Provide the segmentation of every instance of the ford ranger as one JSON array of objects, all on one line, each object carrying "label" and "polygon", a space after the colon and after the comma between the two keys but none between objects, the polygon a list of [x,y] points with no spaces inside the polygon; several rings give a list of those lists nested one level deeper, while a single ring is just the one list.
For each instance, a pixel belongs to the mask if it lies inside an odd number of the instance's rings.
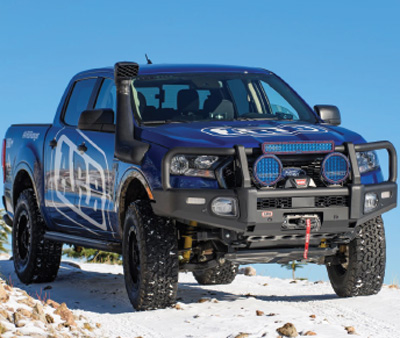
[{"label": "ford ranger", "polygon": [[[397,158],[393,145],[387,141],[368,143],[358,134],[342,127],[339,109],[330,105],[316,105],[312,110],[293,89],[274,73],[260,68],[206,65],[139,65],[132,62],[120,62],[113,67],[84,71],[74,76],[65,90],[52,124],[13,125],[7,131],[3,145],[2,159],[4,186],[5,221],[13,227],[12,244],[15,270],[22,283],[49,282],[55,279],[59,268],[63,243],[122,254],[126,290],[133,306],[137,311],[168,307],[176,301],[179,271],[191,271],[199,284],[225,284],[233,281],[239,264],[262,263],[287,263],[296,259],[326,265],[333,289],[341,297],[376,294],[381,289],[385,271],[385,233],[381,215],[397,205]],[[375,150],[388,151],[388,179],[384,180]]]}]

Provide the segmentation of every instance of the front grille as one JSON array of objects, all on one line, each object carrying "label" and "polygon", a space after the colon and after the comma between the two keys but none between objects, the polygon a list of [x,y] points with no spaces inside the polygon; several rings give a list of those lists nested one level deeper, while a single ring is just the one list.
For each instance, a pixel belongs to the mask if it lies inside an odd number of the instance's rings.
[{"label": "front grille", "polygon": [[315,206],[318,207],[348,207],[349,205],[349,197],[347,196],[317,196],[319,197],[315,197]]},{"label": "front grille", "polygon": [[[257,210],[285,209],[292,209],[292,197],[281,197],[279,198],[257,198]],[[349,196],[316,196],[314,206],[319,208],[332,207],[349,207]]]},{"label": "front grille", "polygon": [[[326,187],[327,185],[323,180],[321,174],[321,165],[324,158],[324,154],[304,154],[300,155],[276,155],[282,163],[283,169],[290,168],[302,169],[308,177],[311,177],[317,187]],[[221,171],[221,179],[224,183],[224,188],[233,189],[241,186],[242,181],[241,172],[238,161],[233,160],[227,164],[225,164]],[[250,177],[252,186],[258,189],[265,188],[256,179],[253,172],[253,168],[254,164],[261,154],[260,149],[254,149],[254,154],[247,157]],[[272,187],[277,189],[281,189],[285,188],[286,178],[283,178]],[[349,177],[342,185],[346,185],[350,180]]]},{"label": "front grille", "polygon": [[280,209],[280,208],[285,209],[292,208],[292,198],[290,197],[284,198],[286,197],[281,197],[283,198],[261,198],[257,200],[257,209],[259,210]]}]

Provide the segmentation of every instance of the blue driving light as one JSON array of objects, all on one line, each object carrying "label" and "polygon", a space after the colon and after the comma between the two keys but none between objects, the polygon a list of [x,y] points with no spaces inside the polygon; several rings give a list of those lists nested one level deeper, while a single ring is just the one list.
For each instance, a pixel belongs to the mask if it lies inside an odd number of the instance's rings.
[{"label": "blue driving light", "polygon": [[337,184],[341,183],[347,179],[349,175],[350,169],[350,164],[346,156],[338,152],[334,152],[326,156],[322,163],[322,167],[321,172],[322,176],[326,182],[333,184]]},{"label": "blue driving light", "polygon": [[256,160],[254,164],[253,169],[254,176],[259,183],[264,186],[269,186],[273,185],[278,182],[281,178],[282,170],[282,164],[278,157],[274,155],[262,155]]}]

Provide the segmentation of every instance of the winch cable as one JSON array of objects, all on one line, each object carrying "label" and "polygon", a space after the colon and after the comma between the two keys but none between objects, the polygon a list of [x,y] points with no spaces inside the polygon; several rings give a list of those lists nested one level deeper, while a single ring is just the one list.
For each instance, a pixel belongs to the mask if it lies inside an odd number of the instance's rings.
[{"label": "winch cable", "polygon": [[308,257],[309,244],[310,240],[311,224],[311,220],[312,219],[308,218],[306,220],[306,229],[305,244],[304,253],[303,255],[304,259],[307,259]]}]

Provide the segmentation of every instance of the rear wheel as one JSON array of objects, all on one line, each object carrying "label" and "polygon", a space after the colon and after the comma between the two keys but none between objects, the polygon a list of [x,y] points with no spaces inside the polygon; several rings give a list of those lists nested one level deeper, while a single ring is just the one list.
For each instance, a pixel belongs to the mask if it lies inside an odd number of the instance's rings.
[{"label": "rear wheel", "polygon": [[13,223],[12,238],[12,245],[14,266],[17,275],[21,281],[26,284],[32,283],[51,282],[56,278],[61,261],[62,243],[55,242],[44,239],[45,228],[45,224],[38,209],[36,199],[32,189],[27,189],[22,192],[17,201]]},{"label": "rear wheel", "polygon": [[123,263],[125,283],[129,298],[133,306],[137,310],[146,310],[164,308],[170,306],[175,302],[177,293],[179,267],[177,234],[175,226],[170,220],[154,215],[148,201],[137,201],[129,206],[125,217],[123,241]]},{"label": "rear wheel", "polygon": [[381,217],[376,217],[359,226],[356,238],[347,245],[341,246],[340,251],[337,255],[337,263],[333,264],[327,266],[328,275],[332,286],[336,293],[340,297],[350,297],[377,294],[381,289],[385,273],[386,257],[386,250],[384,225]]},{"label": "rear wheel", "polygon": [[202,271],[197,272],[193,272],[193,274],[198,283],[202,285],[228,284],[232,283],[236,276],[238,271],[238,266],[230,262],[230,261],[226,261],[222,264],[220,264],[215,267]]}]

